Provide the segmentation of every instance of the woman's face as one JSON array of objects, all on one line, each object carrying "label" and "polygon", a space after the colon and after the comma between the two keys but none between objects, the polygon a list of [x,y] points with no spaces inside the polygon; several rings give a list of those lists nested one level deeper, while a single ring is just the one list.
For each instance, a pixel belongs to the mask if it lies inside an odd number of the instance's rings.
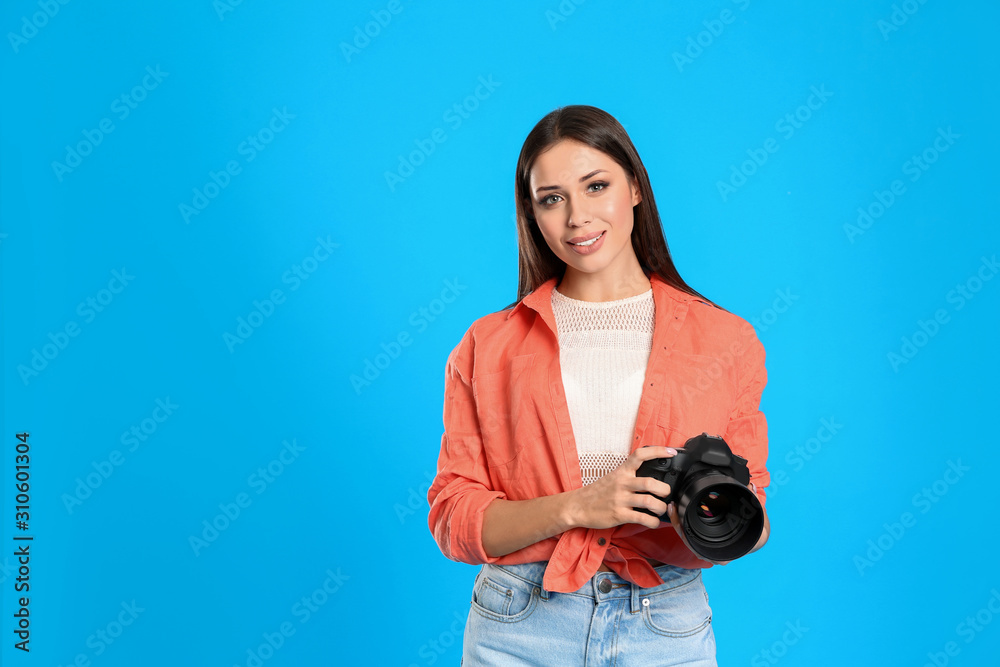
[{"label": "woman's face", "polygon": [[[529,184],[531,209],[541,232],[551,250],[567,264],[567,273],[574,271],[592,274],[620,275],[638,264],[631,241],[634,218],[633,207],[641,201],[641,194],[629,181],[624,170],[609,155],[575,140],[564,138],[539,155],[530,172]],[[588,246],[579,243],[593,241]]]}]

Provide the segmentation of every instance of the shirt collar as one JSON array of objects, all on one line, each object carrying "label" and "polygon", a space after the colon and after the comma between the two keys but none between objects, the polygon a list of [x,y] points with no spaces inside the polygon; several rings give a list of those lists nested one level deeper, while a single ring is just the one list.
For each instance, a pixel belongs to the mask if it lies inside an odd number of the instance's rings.
[{"label": "shirt collar", "polygon": [[[510,319],[515,313],[524,308],[530,308],[538,312],[554,332],[556,328],[551,303],[551,293],[558,281],[558,276],[547,280],[519,301],[508,313],[505,319]],[[670,285],[656,273],[652,273],[650,279],[651,287],[654,297],[654,302],[669,299],[676,301],[687,301],[696,300],[696,298]]]}]

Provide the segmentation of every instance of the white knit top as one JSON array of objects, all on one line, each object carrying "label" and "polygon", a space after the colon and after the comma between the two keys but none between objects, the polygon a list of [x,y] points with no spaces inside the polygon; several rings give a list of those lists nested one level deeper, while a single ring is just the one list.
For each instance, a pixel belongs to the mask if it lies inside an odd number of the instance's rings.
[{"label": "white knit top", "polygon": [[570,298],[553,289],[551,301],[557,327],[562,378],[580,463],[583,485],[588,485],[619,466],[628,457],[652,341],[654,322],[654,303],[652,289],[635,296],[604,302],[589,302]]}]

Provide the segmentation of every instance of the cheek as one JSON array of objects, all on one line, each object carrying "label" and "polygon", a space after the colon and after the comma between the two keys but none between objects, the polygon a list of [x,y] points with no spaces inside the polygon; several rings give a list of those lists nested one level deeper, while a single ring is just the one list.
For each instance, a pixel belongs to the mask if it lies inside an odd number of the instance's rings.
[{"label": "cheek", "polygon": [[603,217],[617,226],[631,225],[633,217],[633,212],[630,199],[626,195],[621,197],[609,198],[605,201],[601,212]]},{"label": "cheek", "polygon": [[562,246],[559,234],[555,232],[549,227],[546,226],[542,220],[539,220],[539,227],[546,244],[558,254],[558,253],[562,251]]}]

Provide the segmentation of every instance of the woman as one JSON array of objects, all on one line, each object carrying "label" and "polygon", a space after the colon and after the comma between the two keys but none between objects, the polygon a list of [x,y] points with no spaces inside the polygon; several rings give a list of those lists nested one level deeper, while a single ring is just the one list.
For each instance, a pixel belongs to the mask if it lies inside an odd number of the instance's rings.
[{"label": "woman", "polygon": [[[484,565],[475,580],[465,635],[463,665],[715,665],[715,640],[700,570],[713,564],[696,556],[685,543],[674,509],[653,496],[668,496],[669,484],[634,474],[644,460],[672,457],[688,438],[704,432],[722,436],[734,453],[748,459],[752,489],[763,505],[768,482],[766,421],[758,406],[766,380],[764,350],[748,322],[711,303],[684,283],[672,264],[646,171],[624,128],[610,115],[595,107],[575,105],[551,111],[528,135],[518,160],[515,184],[519,249],[518,301],[473,323],[447,359],[442,446],[436,476],[428,492],[430,528],[443,554],[456,561]],[[764,530],[754,550],[765,543],[770,530],[765,513]],[[671,523],[658,520],[669,510]]]}]

